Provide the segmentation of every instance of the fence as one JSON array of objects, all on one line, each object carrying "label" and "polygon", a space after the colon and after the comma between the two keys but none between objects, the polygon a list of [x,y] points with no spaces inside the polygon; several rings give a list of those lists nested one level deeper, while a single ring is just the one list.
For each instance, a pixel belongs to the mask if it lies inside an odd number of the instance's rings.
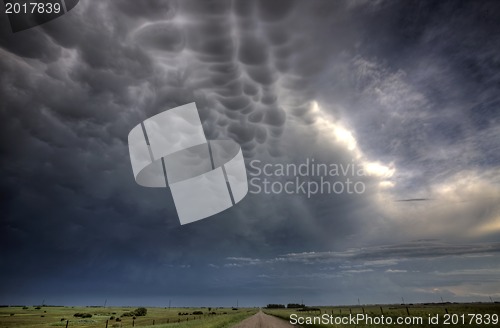
[{"label": "fence", "polygon": [[[188,321],[199,320],[207,316],[211,316],[215,314],[210,314],[210,315],[186,316],[182,318],[146,319],[147,318],[141,319],[134,319],[130,322],[123,322],[121,318],[117,318],[118,320],[107,319],[105,323],[103,323],[103,327],[107,328],[116,327],[136,327],[152,325],[160,324],[177,323]],[[66,328],[72,327],[71,325],[72,321],[66,319]],[[80,323],[77,325],[79,326],[82,324]],[[136,322],[139,321],[140,325]]]}]

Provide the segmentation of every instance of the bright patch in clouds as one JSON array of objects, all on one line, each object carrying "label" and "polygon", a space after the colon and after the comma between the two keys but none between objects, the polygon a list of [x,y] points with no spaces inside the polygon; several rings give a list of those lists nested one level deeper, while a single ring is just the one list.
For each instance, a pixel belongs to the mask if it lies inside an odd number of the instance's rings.
[{"label": "bright patch in clouds", "polygon": [[357,160],[364,170],[364,174],[381,179],[379,186],[382,188],[394,187],[394,182],[388,180],[396,174],[396,169],[393,163],[385,164],[379,161],[374,161],[368,158],[363,153],[355,137],[355,133],[343,125],[339,120],[335,120],[327,111],[321,108],[317,101],[312,101],[310,107],[311,112],[314,114],[315,119],[314,126],[326,139],[341,145],[352,155],[353,159]]}]

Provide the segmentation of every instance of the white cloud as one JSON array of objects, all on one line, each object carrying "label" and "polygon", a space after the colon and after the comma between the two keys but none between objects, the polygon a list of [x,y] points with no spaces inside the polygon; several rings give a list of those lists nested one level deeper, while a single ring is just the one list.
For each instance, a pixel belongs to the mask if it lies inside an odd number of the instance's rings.
[{"label": "white cloud", "polygon": [[490,235],[498,234],[500,230],[500,191],[500,187],[494,176],[500,173],[497,169],[481,173],[469,170],[459,172],[441,182],[437,182],[423,190],[417,197],[423,197],[423,201],[415,201],[395,202],[398,198],[397,191],[390,189],[382,190],[376,197],[376,205],[385,218],[385,229],[392,234],[398,234],[402,237],[415,239],[422,238],[480,238]]},{"label": "white cloud", "polygon": [[395,182],[390,180],[396,173],[395,163],[391,162],[386,164],[381,161],[372,159],[365,155],[359,145],[352,128],[346,127],[341,121],[336,119],[324,109],[320,107],[317,101],[312,101],[310,105],[311,111],[315,119],[313,125],[315,129],[321,135],[323,140],[338,144],[345,148],[345,151],[351,154],[352,158],[358,162],[366,175],[376,178],[380,180],[379,187],[384,188],[395,186]]}]

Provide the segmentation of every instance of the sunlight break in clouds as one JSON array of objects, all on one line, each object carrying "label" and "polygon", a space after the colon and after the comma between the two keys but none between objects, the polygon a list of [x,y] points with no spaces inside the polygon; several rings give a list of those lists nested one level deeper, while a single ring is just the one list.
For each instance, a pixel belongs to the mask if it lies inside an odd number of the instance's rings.
[{"label": "sunlight break in clouds", "polygon": [[315,118],[314,125],[315,129],[321,134],[325,136],[327,140],[331,140],[344,146],[346,150],[350,152],[354,160],[359,161],[364,171],[368,176],[372,176],[380,179],[379,185],[384,188],[391,187],[395,184],[390,180],[396,172],[396,169],[393,163],[384,164],[379,161],[372,161],[365,156],[359,146],[353,132],[349,129],[342,125],[341,121],[335,121],[332,116],[320,107],[317,101],[312,101],[310,105],[311,109],[310,109]]}]

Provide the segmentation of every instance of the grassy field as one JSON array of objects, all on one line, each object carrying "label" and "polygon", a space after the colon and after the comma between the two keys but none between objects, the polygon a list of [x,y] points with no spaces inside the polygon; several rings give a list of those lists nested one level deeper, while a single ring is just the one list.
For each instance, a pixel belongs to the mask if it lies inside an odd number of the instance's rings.
[{"label": "grassy field", "polygon": [[[63,307],[43,306],[38,308],[33,306],[25,307],[0,307],[0,328],[19,328],[52,327],[67,327],[92,328],[105,328],[107,322],[107,327],[152,327],[156,328],[167,327],[192,328],[203,327],[212,328],[224,328],[229,327],[256,313],[258,309],[243,309],[233,310],[229,308],[212,308],[210,312],[207,308],[174,308],[170,309],[160,308],[147,308],[147,315],[143,317],[121,317],[124,313],[132,311],[136,308],[120,307]],[[73,317],[75,313],[88,313],[93,316],[89,318]],[[204,314],[192,315],[196,311],[200,311]]]},{"label": "grassy field", "polygon": [[[496,327],[500,326],[500,321],[495,325],[492,319],[500,317],[500,304],[487,303],[457,304],[453,304],[429,304],[395,305],[381,305],[341,307],[315,307],[315,310],[307,312],[299,311],[296,309],[264,309],[265,313],[273,315],[289,321],[292,314],[302,317],[306,323],[300,325],[303,327],[351,327],[364,328],[402,327],[406,326],[421,327],[431,327],[435,328],[442,327],[464,328],[481,327]],[[351,317],[358,315],[363,314],[371,318],[371,322],[364,320],[360,323],[353,324],[346,321]],[[311,323],[307,324],[307,317],[310,321],[315,317],[319,317],[326,314],[329,317],[334,317],[332,322],[329,318],[328,323]],[[429,316],[435,318],[438,316],[438,323],[429,323]],[[398,317],[402,320],[407,320],[408,323],[397,324]],[[335,324],[335,317],[338,321],[344,319],[346,323]],[[490,323],[486,325],[486,314],[490,315]],[[387,324],[388,320],[392,320],[392,324]],[[472,314],[477,314],[482,316],[472,316]],[[385,321],[381,321],[382,314]],[[375,320],[379,320],[378,324]]]},{"label": "grassy field", "polygon": [[[234,310],[230,308],[196,308],[148,308],[147,315],[143,317],[121,317],[124,313],[132,311],[136,308],[122,307],[56,307],[48,306],[36,307],[0,307],[0,328],[67,327],[94,328],[105,328],[107,323],[109,328],[120,327],[167,328],[171,327],[182,328],[229,328],[246,318],[256,313],[259,309],[242,309]],[[325,314],[334,318],[347,318],[360,314],[364,314],[372,318],[379,318],[383,315],[385,319],[391,318],[393,324],[371,324],[361,323],[353,324],[301,324],[302,327],[342,327],[373,328],[413,326],[438,328],[439,327],[467,328],[478,327],[495,327],[500,325],[471,322],[469,314],[481,314],[483,319],[485,314],[500,315],[500,304],[484,303],[472,304],[438,304],[386,305],[327,307],[318,307],[309,312],[296,309],[263,309],[267,313],[288,320],[293,313],[305,319],[319,317]],[[422,318],[422,323],[397,325],[396,321],[398,317],[410,320],[417,318]],[[87,313],[93,316],[89,318],[82,318],[74,317],[74,313]],[[432,317],[439,316],[439,322],[435,324],[429,323],[429,315]],[[445,317],[448,316],[449,324],[445,324]],[[193,315],[200,310],[203,314]],[[461,323],[463,313],[465,324]],[[454,325],[453,320],[459,320]]]}]

